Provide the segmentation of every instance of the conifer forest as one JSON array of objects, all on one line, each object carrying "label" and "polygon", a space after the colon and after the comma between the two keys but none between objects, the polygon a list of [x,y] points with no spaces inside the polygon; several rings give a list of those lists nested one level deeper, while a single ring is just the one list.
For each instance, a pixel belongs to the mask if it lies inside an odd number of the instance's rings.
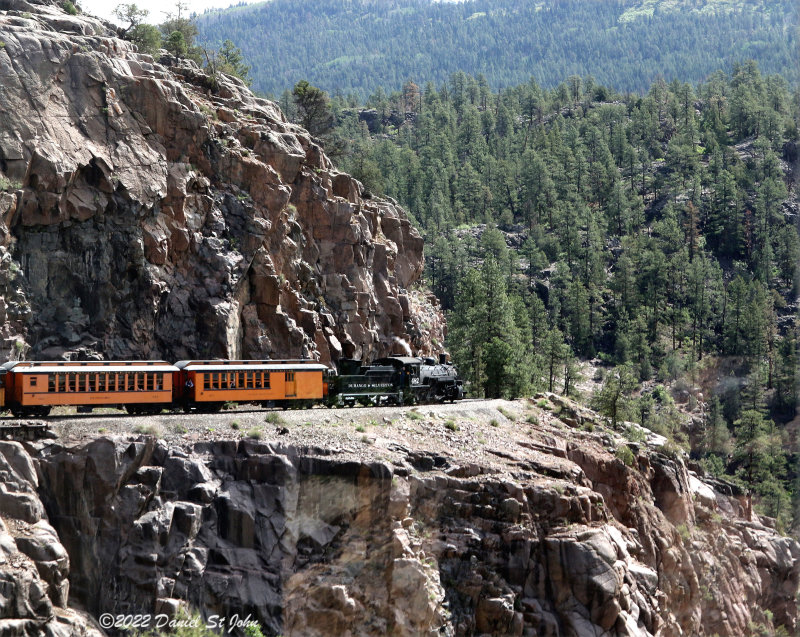
[{"label": "conifer forest", "polygon": [[[778,75],[764,75],[752,60],[695,84],[657,80],[644,94],[621,94],[588,78],[570,76],[549,91],[532,81],[495,93],[483,78],[456,73],[443,85],[406,83],[396,92],[375,91],[362,108],[337,98],[330,102],[331,128],[322,135],[340,167],[360,179],[369,193],[393,197],[408,209],[426,239],[427,282],[449,315],[448,348],[476,396],[522,396],[541,389],[577,396],[586,360],[595,362],[593,405],[615,422],[634,421],[663,434],[687,449],[713,473],[738,477],[760,495],[766,511],[788,525],[797,475],[795,450],[798,367],[797,299],[799,254],[797,189],[799,92]],[[684,412],[697,408],[696,386],[708,389],[691,427]],[[301,103],[284,95],[281,105],[297,118]]]},{"label": "conifer forest", "polygon": [[[520,397],[539,391],[557,392],[583,399],[620,427],[632,421],[663,435],[711,473],[737,481],[756,495],[758,508],[785,528],[800,526],[800,471],[797,452],[799,237],[800,116],[795,7],[779,3],[717,3],[463,2],[320,3],[312,13],[306,4],[277,1],[200,15],[197,30],[237,41],[251,65],[254,88],[277,94],[284,113],[320,139],[338,167],[363,182],[366,196],[390,196],[404,206],[426,240],[426,285],[435,293],[448,317],[447,348],[475,397]],[[358,22],[359,38],[342,38],[337,32]],[[262,79],[264,52],[275,62]],[[266,36],[253,30],[271,18]],[[417,47],[416,41],[436,41],[436,47]],[[314,29],[315,39],[303,38],[303,29]],[[298,38],[277,37],[289,28]]]}]

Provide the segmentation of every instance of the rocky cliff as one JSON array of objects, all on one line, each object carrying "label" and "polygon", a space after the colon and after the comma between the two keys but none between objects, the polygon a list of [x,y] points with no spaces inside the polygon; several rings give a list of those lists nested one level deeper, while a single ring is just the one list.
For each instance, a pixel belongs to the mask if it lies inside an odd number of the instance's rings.
[{"label": "rocky cliff", "polygon": [[274,103],[254,97],[240,81],[221,74],[212,79],[190,61],[143,56],[97,19],[66,14],[55,0],[0,0],[0,337],[0,359],[23,353],[40,358],[101,355],[107,358],[265,357],[372,357],[394,351],[430,352],[443,342],[443,321],[432,297],[409,290],[423,271],[422,241],[402,210],[391,201],[368,198],[357,181],[335,170],[320,146],[305,130],[288,123]]},{"label": "rocky cliff", "polygon": [[[796,633],[800,544],[777,533],[768,520],[755,515],[736,488],[690,472],[680,454],[664,448],[659,437],[642,432],[645,442],[632,443],[571,402],[552,396],[539,402],[497,402],[384,411],[379,425],[371,410],[287,414],[283,431],[262,442],[213,432],[223,421],[198,423],[190,416],[163,416],[162,426],[181,423],[164,437],[83,435],[55,443],[0,443],[0,592],[0,634],[86,634],[103,613],[173,614],[184,604],[208,617],[252,616],[267,635],[394,635],[731,636]],[[236,417],[263,420],[263,415],[252,411]]]}]

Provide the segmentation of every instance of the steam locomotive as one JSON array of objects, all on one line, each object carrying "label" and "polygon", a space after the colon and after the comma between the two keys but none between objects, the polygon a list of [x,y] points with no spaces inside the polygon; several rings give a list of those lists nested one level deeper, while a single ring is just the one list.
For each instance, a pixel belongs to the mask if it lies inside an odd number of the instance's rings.
[{"label": "steam locomotive", "polygon": [[378,359],[368,366],[362,366],[361,361],[350,359],[341,359],[338,363],[338,375],[333,378],[332,404],[351,406],[358,402],[384,403],[402,405],[408,403],[428,403],[461,400],[464,395],[463,381],[459,378],[455,366],[446,362],[446,355],[441,353],[438,363],[434,358],[398,357],[389,357]]},{"label": "steam locomotive", "polygon": [[132,414],[158,413],[163,409],[182,409],[187,412],[217,412],[227,403],[289,408],[321,404],[331,406],[351,406],[357,404],[402,404],[454,401],[464,397],[463,384],[454,366],[446,362],[446,355],[441,355],[438,362],[434,358],[384,357],[367,366],[351,359],[340,360],[335,371],[313,360],[185,360],[172,364],[162,361],[36,361],[8,362],[0,367],[0,410],[10,410],[15,417],[46,417],[54,406],[75,406],[83,412],[96,407],[120,407]]}]

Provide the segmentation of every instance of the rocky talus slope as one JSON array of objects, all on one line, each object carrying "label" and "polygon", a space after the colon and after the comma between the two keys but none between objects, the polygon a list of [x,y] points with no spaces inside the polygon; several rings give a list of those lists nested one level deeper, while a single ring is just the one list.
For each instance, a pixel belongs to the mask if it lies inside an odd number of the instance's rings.
[{"label": "rocky talus slope", "polygon": [[116,38],[108,25],[86,16],[66,14],[55,0],[0,0],[0,358],[24,352],[39,358],[101,355],[106,358],[267,357],[373,357],[410,347],[421,353],[439,349],[445,327],[434,298],[408,291],[423,271],[422,240],[400,208],[391,201],[367,198],[359,182],[335,170],[318,143],[302,128],[288,123],[274,103],[254,97],[242,83],[222,74],[212,79],[191,62],[138,54],[132,44]]},{"label": "rocky talus slope", "polygon": [[[554,395],[539,402],[483,403],[386,410],[382,421],[359,426],[360,410],[300,412],[286,416],[287,431],[257,442],[230,430],[227,440],[190,416],[173,416],[185,424],[162,437],[85,434],[53,443],[0,442],[0,530],[0,634],[90,634],[100,613],[173,613],[184,604],[208,616],[252,615],[267,635],[394,635],[733,636],[769,634],[781,625],[790,636],[796,633],[800,544],[777,533],[732,486],[692,474],[679,454],[666,451],[652,434],[646,442],[630,443],[603,425],[594,414]],[[254,411],[238,418],[264,418]],[[630,456],[617,450],[627,444]]]}]

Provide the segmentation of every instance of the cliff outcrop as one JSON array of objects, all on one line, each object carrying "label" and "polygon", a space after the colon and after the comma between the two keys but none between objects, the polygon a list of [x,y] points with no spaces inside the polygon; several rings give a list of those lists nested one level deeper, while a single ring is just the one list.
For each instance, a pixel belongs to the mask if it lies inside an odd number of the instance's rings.
[{"label": "cliff outcrop", "polygon": [[[553,395],[542,407],[525,402],[382,409],[383,423],[357,424],[370,410],[286,414],[285,429],[262,441],[210,432],[219,422],[170,415],[182,424],[164,437],[87,435],[56,443],[0,443],[2,534],[0,633],[18,624],[31,627],[26,634],[84,634],[103,613],[173,616],[184,605],[206,617],[252,618],[267,635],[483,635],[732,636],[796,632],[800,546],[751,511],[748,500],[732,486],[690,472],[680,454],[666,451],[658,437],[634,444],[602,424],[595,415]],[[264,418],[256,412],[238,418]]]},{"label": "cliff outcrop", "polygon": [[423,270],[422,239],[395,202],[369,197],[358,182],[335,169],[319,144],[305,130],[288,122],[274,103],[254,97],[239,80],[221,74],[211,77],[189,61],[140,55],[131,44],[115,37],[108,25],[84,15],[68,16],[55,1],[1,0],[0,5],[0,269],[0,358],[25,352],[31,357],[179,358],[196,357],[262,358],[317,357],[326,362],[341,356],[372,357],[395,351],[429,352],[442,346],[444,324],[434,298],[410,290]]}]

